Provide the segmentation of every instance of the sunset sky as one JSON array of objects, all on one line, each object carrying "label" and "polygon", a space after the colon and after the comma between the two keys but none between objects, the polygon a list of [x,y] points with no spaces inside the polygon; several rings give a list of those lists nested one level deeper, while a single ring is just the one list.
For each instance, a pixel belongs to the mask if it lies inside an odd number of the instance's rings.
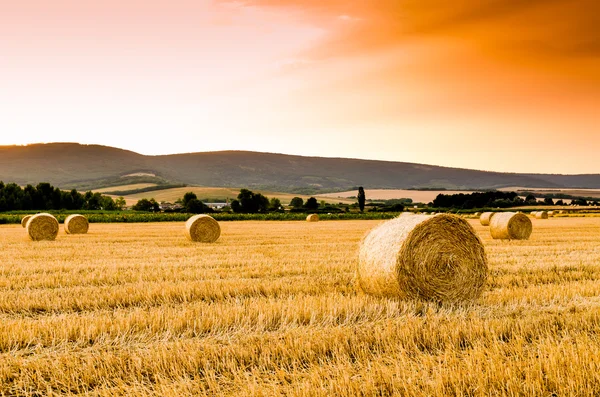
[{"label": "sunset sky", "polygon": [[600,0],[253,0],[243,1],[179,0],[160,1],[96,0],[0,1],[0,145],[40,142],[76,142],[109,145],[149,154],[223,150],[246,150],[320,156],[377,159],[501,171],[559,173],[600,173]]}]

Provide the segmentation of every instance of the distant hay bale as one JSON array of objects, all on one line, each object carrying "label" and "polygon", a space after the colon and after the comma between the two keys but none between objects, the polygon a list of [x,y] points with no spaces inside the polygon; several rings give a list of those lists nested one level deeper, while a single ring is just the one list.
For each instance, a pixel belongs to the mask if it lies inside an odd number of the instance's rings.
[{"label": "distant hay bale", "polygon": [[46,213],[42,213],[31,216],[26,224],[26,229],[30,239],[34,241],[47,240],[54,240],[58,234],[59,228],[59,223],[53,215]]},{"label": "distant hay bale", "polygon": [[209,215],[199,214],[192,217],[186,221],[185,228],[185,233],[189,240],[196,242],[209,243],[215,242],[220,237],[220,227],[217,221]]},{"label": "distant hay bale", "polygon": [[306,221],[309,222],[318,222],[319,220],[319,215],[317,214],[311,214],[307,216]]},{"label": "distant hay bale", "polygon": [[538,219],[548,219],[548,212],[546,211],[538,211],[535,216],[537,220]]},{"label": "distant hay bale", "polygon": [[530,215],[534,217],[535,217],[535,216],[537,212],[538,211],[533,211],[529,213],[531,214]]},{"label": "distant hay bale", "polygon": [[27,215],[22,218],[21,223],[22,227],[25,228],[28,221],[32,216],[33,215]]},{"label": "distant hay bale", "polygon": [[496,213],[492,212],[483,212],[480,216],[480,221],[481,225],[485,226],[489,226],[490,224],[491,219],[494,215]]},{"label": "distant hay bale", "polygon": [[553,211],[548,211],[547,213],[549,217],[555,216],[554,215],[555,212]]},{"label": "distant hay bale", "polygon": [[481,216],[481,212],[477,212],[473,215],[476,217],[480,217]]},{"label": "distant hay bale", "polygon": [[86,234],[89,228],[89,224],[87,218],[82,215],[77,214],[73,214],[66,217],[64,223],[64,229],[67,234]]},{"label": "distant hay bale", "polygon": [[524,214],[507,212],[505,213],[497,213],[492,219],[490,225],[490,232],[493,239],[524,240],[528,240],[532,232],[532,221]]},{"label": "distant hay bale", "polygon": [[477,298],[481,293],[488,274],[487,259],[483,245],[473,229],[466,220],[454,215],[439,214],[433,217],[424,215],[402,216],[381,224],[370,232],[363,240],[360,247],[357,274],[358,287],[363,291],[373,295],[444,302],[458,302]]}]

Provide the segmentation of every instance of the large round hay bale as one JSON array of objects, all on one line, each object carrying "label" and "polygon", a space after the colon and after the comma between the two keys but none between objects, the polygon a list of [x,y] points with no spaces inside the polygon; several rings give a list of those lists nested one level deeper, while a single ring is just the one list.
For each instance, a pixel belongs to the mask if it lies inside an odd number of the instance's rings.
[{"label": "large round hay bale", "polygon": [[186,235],[191,241],[207,243],[215,242],[220,237],[220,227],[217,221],[209,215],[199,214],[192,217],[186,221],[185,230]]},{"label": "large round hay bale", "polygon": [[306,219],[307,222],[318,222],[319,220],[319,215],[317,214],[309,214]]},{"label": "large round hay bale", "polygon": [[489,226],[491,218],[493,217],[495,213],[493,212],[483,212],[480,216],[480,221],[481,225],[485,226]]},{"label": "large round hay bale", "polygon": [[33,215],[28,215],[24,216],[21,220],[21,224],[23,228],[25,228],[28,221],[32,216]]},{"label": "large round hay bale", "polygon": [[406,298],[413,298],[441,302],[457,302],[473,299],[479,296],[486,280],[488,271],[487,260],[483,245],[473,229],[466,220],[454,215],[439,214],[433,217],[424,215],[402,216],[381,224],[370,232],[363,240],[360,248],[357,275],[358,286],[363,291],[372,295]]},{"label": "large round hay bale", "polygon": [[492,238],[496,239],[523,240],[527,240],[530,236],[532,232],[532,222],[525,214],[521,214],[509,212],[504,213],[497,213],[492,219],[490,225],[490,231]]},{"label": "large round hay bale", "polygon": [[59,223],[53,215],[46,213],[41,213],[32,216],[27,222],[26,229],[29,236],[33,241],[48,240],[54,240],[58,234],[59,228]]},{"label": "large round hay bale", "polygon": [[67,234],[86,234],[89,228],[89,224],[87,218],[82,215],[77,214],[73,214],[66,217],[64,223],[64,229]]},{"label": "large round hay bale", "polygon": [[548,212],[546,211],[538,211],[535,216],[537,220],[538,219],[548,219]]}]

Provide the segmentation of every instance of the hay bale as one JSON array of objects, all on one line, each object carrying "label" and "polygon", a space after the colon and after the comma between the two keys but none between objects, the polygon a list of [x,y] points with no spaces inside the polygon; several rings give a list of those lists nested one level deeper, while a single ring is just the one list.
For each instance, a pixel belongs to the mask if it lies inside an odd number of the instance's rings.
[{"label": "hay bale", "polygon": [[309,214],[306,219],[307,222],[317,222],[319,221],[319,217],[318,214]]},{"label": "hay bale", "polygon": [[509,212],[496,214],[492,219],[490,225],[490,231],[492,238],[496,239],[523,240],[527,240],[530,236],[532,232],[532,222],[525,214],[521,214]]},{"label": "hay bale", "polygon": [[481,212],[477,212],[473,215],[476,217],[480,217],[481,216]]},{"label": "hay bale", "polygon": [[370,232],[363,240],[360,248],[357,275],[358,286],[363,291],[372,295],[406,298],[417,298],[425,300],[441,302],[457,302],[473,299],[480,295],[487,277],[487,260],[483,246],[473,229],[465,219],[452,215],[439,214],[433,217],[424,215],[402,216],[381,224]]},{"label": "hay bale", "polygon": [[535,216],[537,220],[538,219],[548,219],[548,212],[546,211],[538,211]]},{"label": "hay bale", "polygon": [[555,212],[553,211],[548,211],[547,213],[549,217],[555,216],[554,215]]},{"label": "hay bale", "polygon": [[534,211],[530,212],[530,214],[532,217],[536,217],[535,216],[537,212],[538,211]]},{"label": "hay bale", "polygon": [[217,221],[209,215],[201,214],[190,217],[186,222],[185,227],[185,233],[189,240],[196,242],[211,243],[216,241],[220,235],[220,227]]},{"label": "hay bale", "polygon": [[82,215],[77,214],[73,214],[66,217],[64,223],[64,229],[67,234],[86,234],[89,228],[89,224],[87,218]]},{"label": "hay bale", "polygon": [[59,223],[53,215],[46,213],[42,213],[31,216],[26,224],[26,229],[30,239],[34,241],[47,240],[54,240],[58,234],[59,228]]},{"label": "hay bale", "polygon": [[22,218],[21,223],[22,227],[25,228],[28,220],[33,216],[31,215],[27,215]]},{"label": "hay bale", "polygon": [[480,221],[481,225],[485,226],[489,226],[490,224],[491,219],[494,215],[496,213],[492,212],[483,212],[480,216]]}]

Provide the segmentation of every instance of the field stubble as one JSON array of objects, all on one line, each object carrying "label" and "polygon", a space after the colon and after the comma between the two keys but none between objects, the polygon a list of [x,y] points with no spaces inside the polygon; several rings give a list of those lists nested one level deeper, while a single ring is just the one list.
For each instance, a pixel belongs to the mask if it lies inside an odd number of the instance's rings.
[{"label": "field stubble", "polygon": [[135,224],[93,224],[88,235],[59,235],[55,242],[29,242],[20,225],[0,225],[0,395],[63,394],[165,396],[194,395],[409,395],[600,395],[600,219],[592,218],[534,220],[534,233],[529,241],[493,241],[487,229],[470,220],[485,244],[492,271],[482,298],[470,305],[449,306],[375,298],[354,292],[354,278],[359,240],[380,221],[276,222],[222,222],[222,235],[216,244],[189,243],[183,235],[183,223]]}]

